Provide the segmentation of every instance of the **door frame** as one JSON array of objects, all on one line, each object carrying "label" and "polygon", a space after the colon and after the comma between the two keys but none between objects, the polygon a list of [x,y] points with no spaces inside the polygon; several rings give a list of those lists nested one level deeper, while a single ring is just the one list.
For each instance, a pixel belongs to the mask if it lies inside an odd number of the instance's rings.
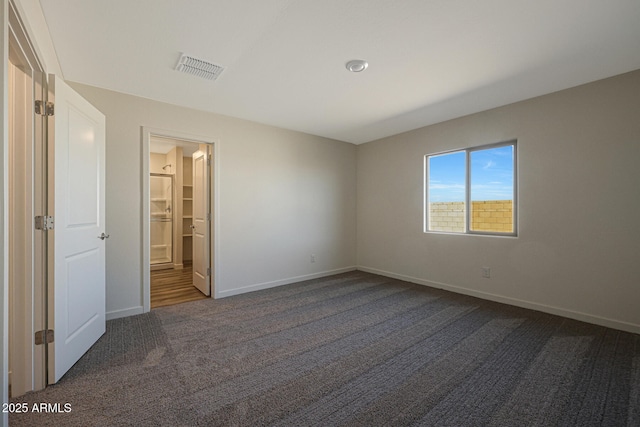
[{"label": "door frame", "polygon": [[[46,82],[45,71],[35,47],[29,37],[15,5],[11,1],[7,3],[8,19],[8,39],[7,65],[12,52],[16,60],[24,67],[26,80],[30,87],[24,94],[28,97],[23,113],[28,127],[23,140],[26,144],[21,160],[27,164],[23,171],[26,184],[31,189],[26,189],[24,217],[16,219],[24,226],[15,238],[24,240],[24,253],[14,255],[19,256],[20,271],[15,272],[25,285],[15,297],[13,313],[8,313],[9,328],[13,331],[13,347],[8,350],[13,357],[22,359],[22,368],[13,374],[15,381],[18,374],[21,385],[14,390],[20,393],[44,389],[47,384],[46,346],[36,346],[33,339],[35,331],[46,329],[47,315],[47,269],[48,257],[46,232],[34,230],[32,224],[34,215],[47,215],[47,200],[48,196],[47,181],[47,137],[45,129],[46,119],[29,107],[36,100],[45,100]],[[15,188],[15,184],[8,183],[9,187]]]},{"label": "door frame", "polygon": [[210,259],[212,268],[211,283],[211,298],[218,298],[219,294],[217,285],[220,276],[219,267],[219,226],[220,222],[219,183],[220,158],[219,153],[220,144],[219,139],[178,131],[141,126],[141,137],[141,192],[142,208],[141,223],[142,227],[141,246],[142,294],[143,311],[145,313],[150,311],[150,224],[149,218],[150,214],[149,180],[150,168],[150,141],[152,137],[169,138],[199,144],[207,144],[211,146],[212,161],[210,167],[210,208],[212,215],[209,240],[210,248]]}]

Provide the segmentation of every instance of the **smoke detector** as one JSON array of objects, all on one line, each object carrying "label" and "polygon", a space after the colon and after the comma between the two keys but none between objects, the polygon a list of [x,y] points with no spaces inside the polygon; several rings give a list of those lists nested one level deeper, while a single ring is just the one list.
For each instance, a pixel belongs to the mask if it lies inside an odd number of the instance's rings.
[{"label": "smoke detector", "polygon": [[355,59],[357,60],[352,60],[346,63],[345,65],[347,70],[351,71],[356,73],[364,71],[368,66],[369,65],[367,61],[361,60],[359,60]]},{"label": "smoke detector", "polygon": [[210,80],[216,80],[224,70],[224,66],[217,65],[204,60],[193,57],[183,53],[180,57],[176,66],[175,70]]}]

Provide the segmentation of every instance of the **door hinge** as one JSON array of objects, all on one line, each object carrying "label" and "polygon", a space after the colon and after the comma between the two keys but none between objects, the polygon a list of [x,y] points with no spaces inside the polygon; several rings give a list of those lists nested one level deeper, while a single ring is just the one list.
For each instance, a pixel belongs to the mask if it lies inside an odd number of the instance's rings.
[{"label": "door hinge", "polygon": [[37,331],[35,334],[35,345],[49,344],[50,343],[54,342],[54,331],[50,329],[46,330]]},{"label": "door hinge", "polygon": [[54,104],[51,102],[47,102],[45,103],[41,100],[36,100],[35,103],[35,113],[39,115],[46,116],[53,116],[54,114]]},{"label": "door hinge", "polygon": [[52,216],[36,216],[35,219],[35,229],[38,230],[42,230],[44,231],[54,229],[54,217]]},{"label": "door hinge", "polygon": [[211,221],[211,213],[207,213],[207,217],[206,215],[207,221]]},{"label": "door hinge", "polygon": [[207,160],[207,165],[210,166],[211,164],[211,155],[208,155]]},{"label": "door hinge", "polygon": [[212,268],[208,267],[206,273],[207,271],[207,276],[211,276],[211,269]]}]

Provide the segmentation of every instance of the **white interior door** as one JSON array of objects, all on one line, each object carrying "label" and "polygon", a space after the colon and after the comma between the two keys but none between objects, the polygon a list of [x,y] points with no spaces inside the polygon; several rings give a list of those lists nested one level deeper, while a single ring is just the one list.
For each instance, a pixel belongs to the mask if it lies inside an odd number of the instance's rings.
[{"label": "white interior door", "polygon": [[97,340],[105,331],[105,236],[100,237],[105,231],[105,116],[62,81],[50,75],[49,86],[49,101],[54,100],[56,112],[49,122],[49,195],[49,213],[53,212],[55,224],[54,230],[49,231],[50,264],[49,269],[49,329],[54,329],[55,339],[50,345],[48,354],[49,372],[49,383],[56,383],[68,370]]},{"label": "white interior door", "polygon": [[192,242],[193,246],[193,285],[208,297],[211,291],[210,280],[209,232],[210,228],[209,215],[209,169],[208,165],[209,153],[209,146],[205,144],[200,144],[199,151],[193,154],[192,162],[193,170],[193,222],[192,226],[193,230]]}]

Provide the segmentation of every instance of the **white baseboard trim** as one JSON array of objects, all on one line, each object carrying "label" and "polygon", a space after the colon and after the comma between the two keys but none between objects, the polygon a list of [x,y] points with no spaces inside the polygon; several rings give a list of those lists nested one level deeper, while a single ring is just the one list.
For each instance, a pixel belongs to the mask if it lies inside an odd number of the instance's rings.
[{"label": "white baseboard trim", "polygon": [[222,298],[241,294],[254,291],[261,290],[284,285],[333,275],[357,270],[357,266],[350,266],[348,267],[306,275],[293,277],[269,282],[265,282],[222,291],[216,293],[216,298]]},{"label": "white baseboard trim", "polygon": [[611,328],[633,333],[640,334],[640,325],[630,323],[613,319],[605,318],[584,313],[561,308],[498,295],[474,290],[453,285],[418,278],[364,266],[358,266],[357,270],[401,280],[417,284],[445,290],[460,294],[476,297],[483,299],[552,314],[572,319]]},{"label": "white baseboard trim", "polygon": [[142,306],[136,306],[138,307],[133,307],[126,309],[117,310],[106,313],[106,320],[110,320],[120,318],[141,314],[144,312]]}]

